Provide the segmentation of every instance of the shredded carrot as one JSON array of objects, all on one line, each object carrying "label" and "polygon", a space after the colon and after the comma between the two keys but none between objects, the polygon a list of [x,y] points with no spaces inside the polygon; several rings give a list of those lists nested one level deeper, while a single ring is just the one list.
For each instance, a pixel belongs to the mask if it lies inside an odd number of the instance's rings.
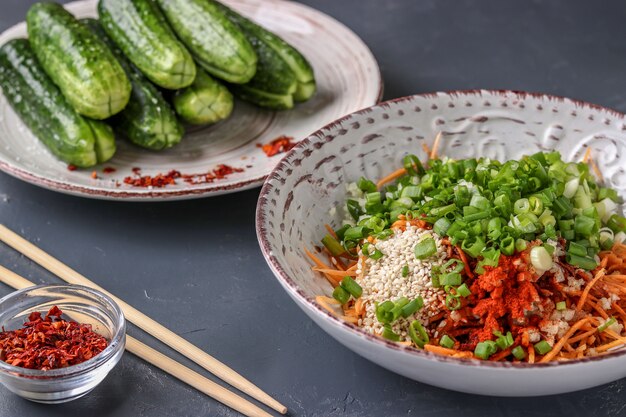
[{"label": "shredded carrot", "polygon": [[622,338],[620,340],[616,340],[614,341],[600,346],[595,349],[598,352],[604,352],[610,349],[617,347],[626,343],[626,339]]},{"label": "shredded carrot", "polygon": [[596,274],[595,278],[590,281],[585,288],[577,304],[576,310],[579,311],[581,310],[586,298],[594,284],[599,280],[605,275],[605,271],[606,270],[602,269]]},{"label": "shredded carrot", "polygon": [[532,364],[533,363],[535,362],[535,353],[534,346],[530,345],[529,347],[528,345],[528,363]]},{"label": "shredded carrot", "polygon": [[405,168],[401,168],[397,170],[388,175],[377,182],[377,188],[379,189],[386,184],[406,174],[407,172]]},{"label": "shredded carrot", "polygon": [[331,300],[333,304],[339,304],[337,301],[331,298],[323,296],[317,296],[316,298],[316,302],[325,309],[332,314],[336,316],[338,315],[337,311],[330,306]]},{"label": "shredded carrot", "polygon": [[328,224],[326,224],[324,225],[329,234],[334,238],[337,239],[337,237],[336,233],[332,227]]},{"label": "shredded carrot", "polygon": [[439,131],[436,136],[433,145],[432,150],[430,153],[429,159],[433,160],[438,158],[437,156],[437,152],[441,138],[442,138],[442,133],[443,132]]},{"label": "shredded carrot", "polygon": [[312,269],[317,272],[320,272],[328,275],[341,277],[342,278],[346,276],[350,276],[355,277],[356,275],[356,271],[348,271],[332,269],[313,267]]},{"label": "shredded carrot", "polygon": [[307,255],[318,267],[326,269],[331,269],[315,255],[311,252],[305,248],[304,250]]},{"label": "shredded carrot", "polygon": [[426,143],[422,143],[422,148],[425,153],[426,153],[427,157],[429,157],[431,153],[431,149],[429,147]]},{"label": "shredded carrot", "polygon": [[425,344],[424,346],[424,350],[430,352],[436,353],[447,356],[451,356],[459,353],[460,351],[439,346],[430,344]]},{"label": "shredded carrot", "polygon": [[547,362],[554,358],[561,350],[564,345],[575,332],[586,323],[588,322],[589,318],[583,318],[570,327],[570,328],[565,334],[554,346],[551,351],[546,354],[539,362]]},{"label": "shredded carrot", "polygon": [[362,297],[361,299],[360,297],[355,303],[355,310],[359,316],[363,316],[365,312],[365,308]]},{"label": "shredded carrot", "polygon": [[466,274],[469,278],[474,278],[474,275],[470,268],[469,263],[466,256],[464,252],[458,244],[456,248],[459,255],[464,264],[464,270]]},{"label": "shredded carrot", "polygon": [[590,336],[594,334],[597,330],[595,328],[588,331],[577,336],[575,336],[569,339],[569,343],[575,343],[585,339]]},{"label": "shredded carrot", "polygon": [[588,162],[591,156],[591,147],[588,147],[583,157],[583,162],[586,163]]},{"label": "shredded carrot", "polygon": [[502,351],[501,351],[494,355],[490,357],[490,360],[496,361],[500,361],[504,359],[511,354],[512,348],[510,347],[506,349]]},{"label": "shredded carrot", "polygon": [[358,318],[344,315],[342,317],[344,320],[353,324],[358,324]]},{"label": "shredded carrot", "polygon": [[604,179],[602,174],[594,160],[591,158],[590,158],[589,162],[596,176],[600,182],[604,182]]},{"label": "shredded carrot", "polygon": [[614,302],[612,306],[618,313],[621,317],[624,322],[626,322],[626,312],[616,303],[618,302]]}]

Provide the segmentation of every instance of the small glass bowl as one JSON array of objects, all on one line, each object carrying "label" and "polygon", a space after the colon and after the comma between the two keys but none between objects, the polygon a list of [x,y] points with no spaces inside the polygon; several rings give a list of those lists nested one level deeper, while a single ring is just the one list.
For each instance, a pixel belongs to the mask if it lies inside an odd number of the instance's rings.
[{"label": "small glass bowl", "polygon": [[0,383],[14,393],[28,400],[43,403],[63,403],[82,397],[96,387],[119,361],[124,351],[126,339],[126,325],[124,316],[118,305],[108,296],[97,290],[77,285],[41,285],[20,290],[0,299],[0,328],[11,330],[22,328],[31,313],[37,311],[45,315],[53,306],[57,306],[62,310],[64,319],[92,325],[92,329],[107,339],[108,345],[102,352],[87,361],[69,367],[43,371],[12,366],[0,359]]}]

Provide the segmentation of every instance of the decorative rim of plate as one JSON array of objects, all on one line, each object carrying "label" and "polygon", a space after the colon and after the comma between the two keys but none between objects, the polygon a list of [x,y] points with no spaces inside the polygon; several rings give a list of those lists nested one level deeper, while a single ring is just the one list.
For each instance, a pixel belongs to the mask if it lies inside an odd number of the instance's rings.
[{"label": "decorative rim of plate", "polygon": [[274,174],[286,168],[286,161],[293,155],[310,147],[316,142],[323,140],[332,142],[335,138],[328,140],[326,131],[333,129],[348,121],[355,116],[366,114],[374,109],[387,108],[394,104],[411,101],[417,98],[430,98],[445,95],[457,98],[461,96],[474,97],[488,94],[505,98],[511,95],[515,95],[521,98],[530,97],[549,101],[570,102],[581,108],[587,108],[625,120],[626,114],[613,109],[584,101],[550,94],[512,90],[467,89],[415,94],[385,101],[364,109],[354,112],[328,124],[298,143],[276,166],[272,172],[267,178],[260,192],[256,212],[256,229],[257,237],[263,256],[275,276],[287,290],[313,312],[319,314],[335,327],[348,332],[369,342],[424,359],[433,360],[444,363],[468,366],[485,367],[496,369],[508,369],[512,368],[527,369],[550,368],[577,365],[585,363],[612,359],[626,355],[626,348],[598,356],[562,361],[554,361],[543,363],[524,363],[483,361],[471,358],[455,358],[436,354],[412,347],[400,345],[373,335],[350,323],[343,321],[323,308],[313,299],[307,296],[291,278],[272,254],[271,244],[268,239],[264,225],[265,215],[265,209],[268,202],[267,197],[273,187],[271,180]]},{"label": "decorative rim of plate", "polygon": [[[271,172],[238,180],[230,181],[226,179],[221,182],[206,183],[194,188],[174,189],[108,189],[83,186],[60,180],[52,179],[23,168],[14,165],[9,162],[0,160],[0,170],[14,177],[34,185],[47,189],[71,195],[116,201],[171,201],[189,198],[207,197],[240,191],[244,191],[261,185]],[[376,83],[378,87],[375,103],[379,103],[382,99],[384,91],[384,82],[379,64],[367,44],[352,30],[343,23],[331,16],[319,10],[304,4],[282,0],[263,0],[281,4],[294,5],[310,13],[320,14],[359,40],[364,51],[368,54],[368,58],[374,65]],[[86,4],[94,2],[94,0],[78,0],[64,4],[63,7],[70,9],[82,7]],[[25,22],[21,21],[0,33],[0,38],[17,30]],[[251,0],[238,0],[250,4]]]}]

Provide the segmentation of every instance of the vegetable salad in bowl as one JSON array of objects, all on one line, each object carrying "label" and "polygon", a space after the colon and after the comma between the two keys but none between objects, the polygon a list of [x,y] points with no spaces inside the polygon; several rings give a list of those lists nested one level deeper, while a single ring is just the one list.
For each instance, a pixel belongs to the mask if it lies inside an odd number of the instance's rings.
[{"label": "vegetable salad in bowl", "polygon": [[614,189],[604,186],[601,173],[588,152],[582,162],[564,162],[559,152],[540,152],[514,160],[436,158],[437,139],[428,161],[423,162],[414,155],[405,156],[402,167],[376,182],[362,176],[358,182],[346,184],[347,198],[345,206],[336,207],[345,220],[337,230],[326,224],[327,232],[317,250],[306,251],[317,270],[335,287],[331,297],[320,295],[315,300],[324,308],[369,333],[388,340],[450,357],[534,363],[567,360],[602,355],[626,345],[626,299],[626,221],[621,212],[622,200]]}]

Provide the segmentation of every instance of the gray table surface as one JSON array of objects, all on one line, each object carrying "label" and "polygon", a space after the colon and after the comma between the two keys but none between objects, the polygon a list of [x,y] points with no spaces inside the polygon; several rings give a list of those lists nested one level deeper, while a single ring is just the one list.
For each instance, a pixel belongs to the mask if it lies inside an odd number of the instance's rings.
[{"label": "gray table surface", "polygon": [[[288,406],[293,416],[578,416],[626,416],[626,380],[573,394],[529,399],[494,398],[461,394],[417,383],[389,372],[352,353],[312,324],[285,294],[266,265],[257,245],[253,222],[258,189],[221,197],[185,202],[152,204],[104,202],[71,197],[40,189],[0,173],[0,221],[242,373]],[[485,88],[539,91],[576,98],[626,111],[626,2],[548,1],[392,0],[306,0],[311,5],[344,22],[366,41],[379,61],[385,81],[385,98],[439,90]],[[229,416],[237,414],[127,353],[107,379],[88,396],[66,405],[47,406],[26,402],[0,387],[0,416]],[[0,263],[38,283],[58,282],[56,278],[5,246],[0,251]],[[0,0],[0,31],[22,20],[33,0]],[[131,326],[130,334],[195,367]],[[11,291],[0,285],[0,296]]]}]

